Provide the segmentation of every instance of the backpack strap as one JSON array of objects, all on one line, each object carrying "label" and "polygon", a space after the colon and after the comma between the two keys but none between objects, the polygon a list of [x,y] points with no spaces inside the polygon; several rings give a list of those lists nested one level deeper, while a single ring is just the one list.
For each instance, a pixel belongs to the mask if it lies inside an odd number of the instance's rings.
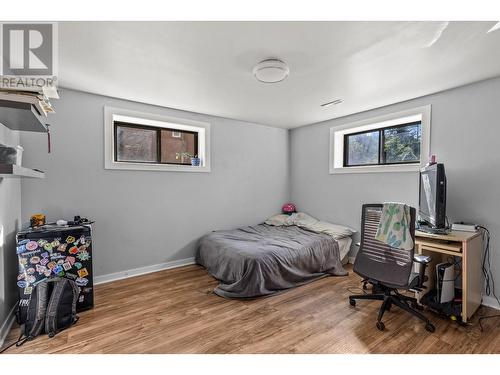
[{"label": "backpack strap", "polygon": [[38,284],[31,295],[28,307],[27,317],[24,328],[24,334],[27,340],[30,340],[38,335],[42,332],[44,325],[48,301],[49,283],[50,281],[46,280]]},{"label": "backpack strap", "polygon": [[[9,348],[15,345],[18,347],[23,345],[27,341],[31,340],[40,334],[44,326],[47,304],[49,288],[48,284],[49,280],[45,280],[37,285],[34,289],[29,301],[26,320],[21,329],[21,333],[17,341],[6,347],[1,350],[0,353],[2,353]],[[18,323],[20,320],[20,311],[17,314]]]},{"label": "backpack strap", "polygon": [[[61,330],[77,322],[78,318],[76,315],[76,308],[79,292],[78,286],[76,285],[74,281],[64,278],[55,278],[54,281],[55,282],[54,286],[47,309],[45,323],[45,330],[49,337],[52,337]],[[70,293],[71,302],[70,311],[70,320],[66,326],[60,327],[59,316],[65,314],[60,310],[65,307],[61,302],[68,299],[67,293]]]},{"label": "backpack strap", "polygon": [[18,339],[14,342],[0,349],[0,354],[4,353],[5,351],[15,345],[18,347],[22,345],[23,344],[27,341],[27,337],[26,336],[23,340],[23,333],[21,333]]}]

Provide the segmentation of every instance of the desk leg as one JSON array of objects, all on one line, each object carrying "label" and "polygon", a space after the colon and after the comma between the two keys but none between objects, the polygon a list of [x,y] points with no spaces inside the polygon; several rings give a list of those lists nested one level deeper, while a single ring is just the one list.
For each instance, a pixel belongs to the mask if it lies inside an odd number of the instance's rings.
[{"label": "desk leg", "polygon": [[481,267],[482,257],[482,240],[480,235],[468,241],[463,241],[462,282],[463,293],[462,300],[462,318],[463,322],[467,322],[472,315],[473,315],[480,305],[483,291],[483,280]]}]

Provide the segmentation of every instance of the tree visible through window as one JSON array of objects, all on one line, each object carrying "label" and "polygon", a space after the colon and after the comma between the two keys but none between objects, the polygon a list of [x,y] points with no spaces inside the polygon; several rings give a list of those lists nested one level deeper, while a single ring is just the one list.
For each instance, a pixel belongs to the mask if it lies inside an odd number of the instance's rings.
[{"label": "tree visible through window", "polygon": [[421,123],[416,123],[392,128],[384,129],[384,156],[386,163],[419,162],[420,158]]},{"label": "tree visible through window", "polygon": [[349,135],[347,144],[348,152],[348,161],[350,165],[368,165],[377,164],[379,159],[379,131],[371,131],[371,132]]},{"label": "tree visible through window", "polygon": [[390,127],[377,129],[351,134],[344,135],[344,167],[354,166],[419,163],[420,159],[421,129],[421,121],[405,124]]}]

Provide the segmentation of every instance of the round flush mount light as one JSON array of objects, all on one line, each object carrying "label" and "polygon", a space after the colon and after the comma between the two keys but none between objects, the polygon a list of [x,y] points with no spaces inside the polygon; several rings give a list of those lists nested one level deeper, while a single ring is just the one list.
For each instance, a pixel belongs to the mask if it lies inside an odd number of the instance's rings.
[{"label": "round flush mount light", "polygon": [[253,73],[256,79],[261,82],[268,83],[276,83],[282,81],[288,77],[289,73],[289,68],[287,64],[281,60],[277,59],[267,59],[260,62],[253,68]]}]

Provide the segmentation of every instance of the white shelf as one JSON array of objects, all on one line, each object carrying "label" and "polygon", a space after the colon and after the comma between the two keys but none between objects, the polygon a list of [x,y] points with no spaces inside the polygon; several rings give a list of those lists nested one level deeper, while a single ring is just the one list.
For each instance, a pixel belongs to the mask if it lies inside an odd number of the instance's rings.
[{"label": "white shelf", "polygon": [[45,118],[38,113],[36,109],[32,104],[5,100],[0,100],[0,123],[13,130],[39,132],[47,132],[47,127],[45,123]]},{"label": "white shelf", "polygon": [[0,164],[0,178],[17,178],[21,177],[34,178],[44,178],[45,176],[44,172],[39,171],[32,169],[20,166],[9,164]]}]

